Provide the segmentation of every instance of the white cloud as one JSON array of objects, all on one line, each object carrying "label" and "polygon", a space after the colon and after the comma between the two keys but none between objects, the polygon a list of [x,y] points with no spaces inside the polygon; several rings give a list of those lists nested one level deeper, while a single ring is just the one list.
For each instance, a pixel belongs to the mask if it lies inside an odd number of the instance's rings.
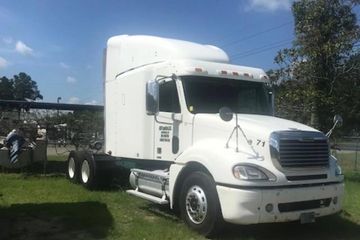
[{"label": "white cloud", "polygon": [[9,62],[5,59],[1,57],[0,58],[0,69],[6,68],[9,64]]},{"label": "white cloud", "polygon": [[68,103],[73,104],[78,104],[80,101],[81,100],[77,97],[70,97],[68,101]]},{"label": "white cloud", "polygon": [[293,0],[248,0],[248,4],[245,10],[250,11],[252,10],[257,11],[269,11],[273,12],[279,10],[290,10]]},{"label": "white cloud", "polygon": [[66,79],[67,82],[70,83],[76,83],[77,81],[77,79],[71,76],[68,76]]},{"label": "white cloud", "polygon": [[93,101],[87,102],[84,104],[91,105],[96,105],[97,103],[97,101],[95,100],[91,100]]},{"label": "white cloud", "polygon": [[2,41],[6,44],[8,45],[13,43],[13,39],[10,37],[6,37],[2,38]]},{"label": "white cloud", "polygon": [[63,62],[61,62],[59,63],[60,67],[61,67],[65,69],[69,69],[70,67],[70,66]]},{"label": "white cloud", "polygon": [[15,49],[18,53],[25,55],[31,55],[33,53],[33,49],[31,48],[21,41],[17,41]]}]

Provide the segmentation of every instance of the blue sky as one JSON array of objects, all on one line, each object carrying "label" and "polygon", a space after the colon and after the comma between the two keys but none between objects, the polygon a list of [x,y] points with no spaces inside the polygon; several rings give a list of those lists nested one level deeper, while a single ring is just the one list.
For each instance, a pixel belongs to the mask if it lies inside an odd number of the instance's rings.
[{"label": "blue sky", "polygon": [[62,98],[61,102],[78,103],[91,103],[102,104],[103,95],[102,78],[102,60],[103,50],[109,37],[121,34],[146,34],[192,41],[207,44],[212,44],[223,48],[232,57],[232,63],[263,68],[267,70],[276,66],[273,62],[274,57],[279,49],[290,46],[293,35],[293,20],[290,8],[292,0],[184,0],[180,1],[170,0],[63,0],[59,1],[39,0],[16,1],[12,0],[0,0],[0,76],[11,76],[22,71],[28,73],[37,83],[45,101],[55,102],[58,96]]}]

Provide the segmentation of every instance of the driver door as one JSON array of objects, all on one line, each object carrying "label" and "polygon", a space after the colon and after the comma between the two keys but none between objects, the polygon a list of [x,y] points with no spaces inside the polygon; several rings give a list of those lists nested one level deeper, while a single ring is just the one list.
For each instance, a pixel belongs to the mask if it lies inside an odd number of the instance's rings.
[{"label": "driver door", "polygon": [[175,80],[171,80],[160,83],[159,88],[159,114],[155,117],[155,121],[154,132],[155,130],[154,151],[155,159],[162,160],[169,160],[174,161],[179,152],[180,140],[179,131],[181,123],[181,114],[179,98]]}]

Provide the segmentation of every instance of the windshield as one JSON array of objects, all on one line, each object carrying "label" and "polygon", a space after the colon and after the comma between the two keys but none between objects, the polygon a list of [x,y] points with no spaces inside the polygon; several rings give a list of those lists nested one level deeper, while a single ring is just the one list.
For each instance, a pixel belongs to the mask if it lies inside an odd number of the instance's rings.
[{"label": "windshield", "polygon": [[241,80],[229,79],[212,77],[194,76],[182,76],[181,79],[183,84],[187,106],[188,110],[193,113],[218,113],[221,107],[229,107],[233,112],[238,113],[269,115],[271,114],[271,107],[268,100],[268,94],[264,83]]}]

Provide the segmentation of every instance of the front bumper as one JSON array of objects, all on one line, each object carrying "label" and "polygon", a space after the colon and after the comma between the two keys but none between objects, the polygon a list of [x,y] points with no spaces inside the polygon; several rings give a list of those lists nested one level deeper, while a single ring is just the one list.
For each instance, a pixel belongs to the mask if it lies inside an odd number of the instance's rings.
[{"label": "front bumper", "polygon": [[[330,185],[312,186],[307,187],[301,186],[297,187],[264,189],[247,189],[235,188],[219,185],[217,185],[217,189],[223,216],[225,221],[237,224],[252,224],[261,223],[280,222],[295,221],[300,219],[303,213],[310,213],[317,217],[329,215],[339,212],[342,207],[342,202],[344,191],[344,183],[335,183]],[[272,203],[273,208],[270,212],[265,206]],[[338,199],[334,200],[335,196]]]}]

